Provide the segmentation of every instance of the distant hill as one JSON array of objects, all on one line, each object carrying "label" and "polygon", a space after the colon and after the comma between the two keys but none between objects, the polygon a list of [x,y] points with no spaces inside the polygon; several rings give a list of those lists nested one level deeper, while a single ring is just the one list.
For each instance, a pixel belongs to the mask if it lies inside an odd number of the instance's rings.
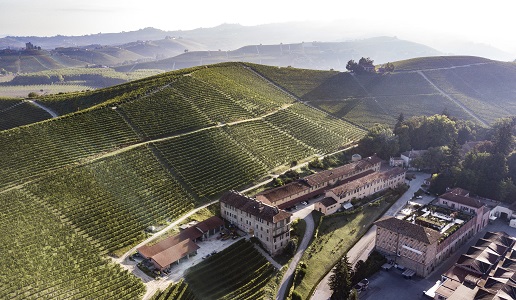
[{"label": "distant hill", "polygon": [[308,42],[289,44],[261,45],[250,45],[231,51],[190,51],[168,59],[140,63],[118,67],[117,70],[124,71],[139,69],[159,69],[167,71],[196,66],[222,62],[235,61],[249,62],[277,66],[327,70],[331,69],[344,70],[349,59],[359,60],[363,56],[372,58],[379,62],[397,61],[414,57],[439,55],[439,51],[420,44],[388,37],[378,37],[369,39],[344,42]]}]

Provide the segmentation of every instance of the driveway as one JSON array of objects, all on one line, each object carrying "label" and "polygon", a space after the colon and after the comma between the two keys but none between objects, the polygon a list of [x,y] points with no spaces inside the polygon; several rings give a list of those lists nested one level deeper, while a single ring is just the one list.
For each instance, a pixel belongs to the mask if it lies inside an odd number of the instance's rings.
[{"label": "driveway", "polygon": [[[303,238],[301,242],[282,279],[278,293],[275,300],[281,300],[285,299],[288,285],[300,260],[310,241],[314,231],[314,222],[311,214],[309,213],[304,216],[304,219],[306,223],[306,229]],[[308,211],[309,207],[308,209],[304,209],[304,211]]]},{"label": "driveway", "polygon": [[[422,203],[428,203],[435,198],[424,194],[423,199],[411,200],[411,199],[414,194],[421,186],[425,178],[429,176],[428,174],[418,172],[414,173],[417,177],[409,182],[408,181],[410,187],[389,209],[383,216],[395,216],[402,207],[408,203],[408,201]],[[349,250],[347,254],[349,262],[354,266],[359,260],[365,261],[374,248],[375,244],[376,227],[374,224],[363,237]],[[321,281],[318,285],[311,299],[314,300],[324,300],[329,299],[332,293],[328,284],[329,278],[333,272],[329,272]]]}]

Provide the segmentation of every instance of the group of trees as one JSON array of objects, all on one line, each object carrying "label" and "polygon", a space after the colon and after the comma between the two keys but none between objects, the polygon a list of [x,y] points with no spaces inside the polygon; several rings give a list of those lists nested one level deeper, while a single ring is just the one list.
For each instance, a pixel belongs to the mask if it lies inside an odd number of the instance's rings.
[{"label": "group of trees", "polygon": [[[401,113],[393,129],[386,125],[380,124],[374,125],[363,139],[359,141],[359,151],[364,155],[368,156],[374,153],[386,160],[401,153],[412,149],[429,150],[413,162],[414,167],[430,171],[433,175],[431,190],[436,193],[443,193],[447,187],[458,186],[469,190],[471,193],[501,201],[512,202],[516,199],[516,155],[513,151],[514,147],[513,137],[516,118],[509,118],[498,121],[490,128],[486,128],[472,122],[454,119],[444,113],[432,116],[418,116],[406,120]],[[462,152],[462,145],[469,141],[477,141],[475,147],[468,153]]]},{"label": "group of trees", "polygon": [[[374,73],[376,72],[376,68],[374,64],[374,60],[373,60],[368,57],[366,58],[362,57],[358,62],[358,63],[353,60],[349,60],[346,66],[347,70],[353,73],[360,74]],[[395,68],[394,64],[393,64],[389,62],[379,67],[379,72],[393,72]]]},{"label": "group of trees", "polygon": [[346,69],[352,73],[361,74],[372,72],[374,73],[375,71],[374,61],[369,58],[370,57],[366,58],[362,57],[358,62],[358,63],[353,60],[349,60],[346,66]]}]

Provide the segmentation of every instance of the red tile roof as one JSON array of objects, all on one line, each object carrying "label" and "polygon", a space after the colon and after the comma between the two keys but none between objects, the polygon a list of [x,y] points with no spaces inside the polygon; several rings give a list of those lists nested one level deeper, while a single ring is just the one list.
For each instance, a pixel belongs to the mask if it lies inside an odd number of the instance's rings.
[{"label": "red tile roof", "polygon": [[449,192],[448,192],[438,197],[440,198],[451,202],[464,205],[471,207],[478,208],[480,208],[485,205],[480,201],[476,199],[473,198],[460,195]]},{"label": "red tile roof", "polygon": [[215,229],[219,228],[224,225],[224,221],[220,218],[217,216],[213,216],[195,225],[194,227],[196,227],[204,233],[208,232]]},{"label": "red tile roof", "polygon": [[372,156],[363,159],[359,161],[351,163],[329,170],[322,171],[305,177],[306,182],[311,186],[320,185],[343,176],[349,176],[352,172],[366,169],[375,165],[381,163],[382,160],[376,156]]},{"label": "red tile roof", "polygon": [[175,245],[160,252],[153,256],[152,255],[152,260],[154,260],[162,269],[177,261],[183,257],[198,250],[200,247],[191,240],[187,239]]},{"label": "red tile roof", "polygon": [[298,181],[292,182],[285,185],[262,192],[258,194],[264,197],[272,204],[280,201],[286,198],[300,193],[310,189],[310,187],[303,179]]},{"label": "red tile roof", "polygon": [[260,218],[269,222],[276,223],[289,218],[293,215],[274,206],[258,201],[256,199],[248,197],[238,192],[234,191],[227,191],[220,199],[220,203],[225,203],[239,209],[252,215]]},{"label": "red tile roof", "polygon": [[[181,258],[189,253],[199,248],[193,241],[203,236],[202,235],[210,230],[218,228],[224,224],[223,220],[216,216],[212,216],[212,217],[184,230],[177,234],[169,237],[151,246],[144,245],[136,250],[145,258],[151,258],[162,267],[165,267]],[[192,243],[188,243],[189,240]],[[184,252],[188,250],[190,252]]]},{"label": "red tile roof", "polygon": [[399,175],[407,172],[405,170],[398,167],[396,167],[385,172],[370,172],[364,176],[360,176],[357,178],[353,178],[354,180],[345,181],[344,183],[334,188],[330,189],[335,195],[340,195],[356,189],[365,185],[381,179],[386,180]]},{"label": "red tile roof", "polygon": [[441,235],[438,231],[422,226],[418,225],[389,216],[390,217],[384,217],[374,223],[378,226],[414,239],[427,244],[432,244],[437,242]]}]

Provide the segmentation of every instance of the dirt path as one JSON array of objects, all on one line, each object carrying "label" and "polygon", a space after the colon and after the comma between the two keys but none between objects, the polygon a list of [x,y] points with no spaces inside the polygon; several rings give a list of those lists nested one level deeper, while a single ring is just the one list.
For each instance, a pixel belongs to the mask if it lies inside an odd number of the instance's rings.
[{"label": "dirt path", "polygon": [[435,84],[421,71],[417,71],[418,75],[419,74],[430,84],[441,94],[455,104],[463,109],[469,115],[480,123],[489,128],[489,124],[485,121],[479,117],[472,111],[464,105],[459,101],[455,99],[448,94],[442,90]]},{"label": "dirt path", "polygon": [[48,114],[50,114],[52,118],[57,118],[59,116],[56,112],[49,108],[35,101],[31,100],[25,100],[25,101],[30,103],[40,108],[41,109],[45,110]]}]

